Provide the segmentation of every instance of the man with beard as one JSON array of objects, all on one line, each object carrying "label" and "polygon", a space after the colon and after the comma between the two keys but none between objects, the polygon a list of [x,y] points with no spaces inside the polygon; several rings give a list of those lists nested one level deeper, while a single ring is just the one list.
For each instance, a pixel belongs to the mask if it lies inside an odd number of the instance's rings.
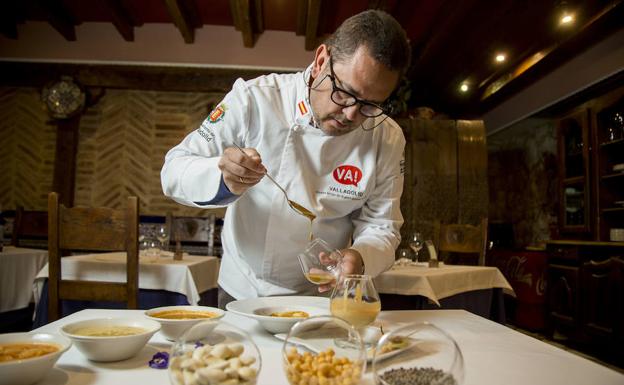
[{"label": "man with beard", "polygon": [[[405,141],[400,127],[387,116],[389,99],[409,65],[410,49],[405,33],[397,21],[384,11],[369,10],[348,18],[327,41],[316,49],[313,63],[304,71],[296,74],[273,74],[246,81],[237,79],[232,90],[198,128],[167,153],[161,175],[162,187],[166,195],[185,205],[208,208],[227,206],[222,237],[223,255],[219,277],[219,307],[232,300],[262,296],[312,293],[316,289],[303,276],[296,256],[306,248],[310,234],[310,221],[290,208],[281,191],[265,177],[268,172],[287,192],[290,199],[310,210],[316,217],[311,228],[313,234],[343,253],[342,273],[377,275],[392,266],[403,220],[400,210],[400,198],[403,188],[402,159]],[[319,287],[320,291],[329,290],[329,285]]]}]

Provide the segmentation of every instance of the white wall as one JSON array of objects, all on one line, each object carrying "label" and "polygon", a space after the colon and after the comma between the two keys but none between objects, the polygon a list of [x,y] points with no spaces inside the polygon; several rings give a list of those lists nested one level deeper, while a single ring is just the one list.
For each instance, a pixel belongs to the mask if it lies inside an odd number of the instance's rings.
[{"label": "white wall", "polygon": [[506,101],[482,116],[489,136],[508,127],[514,123],[529,116],[574,94],[612,75],[624,70],[624,27],[613,34],[589,48]]},{"label": "white wall", "polygon": [[126,42],[111,23],[84,23],[76,27],[76,41],[68,42],[46,22],[27,22],[18,26],[18,40],[12,40],[0,35],[0,60],[18,60],[144,64],[148,62],[152,64],[252,67],[256,68],[297,69],[305,68],[312,61],[313,52],[304,50],[304,37],[296,36],[294,32],[274,31],[266,31],[259,36],[254,48],[244,48],[241,33],[230,26],[221,26],[207,25],[195,30],[195,43],[185,44],[182,36],[173,24],[145,24],[134,29],[135,38],[133,42]]}]

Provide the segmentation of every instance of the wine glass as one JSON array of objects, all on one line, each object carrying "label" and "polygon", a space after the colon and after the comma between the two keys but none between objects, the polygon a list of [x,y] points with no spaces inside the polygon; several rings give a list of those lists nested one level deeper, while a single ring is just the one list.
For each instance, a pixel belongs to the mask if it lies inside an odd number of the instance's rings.
[{"label": "wine glass", "polygon": [[337,280],[341,273],[341,268],[342,254],[337,250],[329,246],[326,242],[319,238],[317,238],[310,242],[304,251],[297,256],[303,273],[308,281],[316,285],[325,285]]},{"label": "wine glass", "polygon": [[407,248],[399,248],[397,252],[397,256],[398,258],[395,263],[396,264],[400,266],[405,266],[410,264],[413,260],[413,254],[411,250]]},{"label": "wine glass", "polygon": [[155,231],[156,233],[156,237],[161,244],[162,251],[163,250],[168,250],[169,232],[168,226],[165,224],[157,224],[156,227]]},{"label": "wine glass", "polygon": [[[332,315],[344,319],[355,327],[363,337],[366,333],[366,327],[374,322],[381,309],[381,302],[370,275],[346,275],[335,287],[332,293],[330,303],[330,310]],[[353,342],[336,338],[335,342],[338,347],[347,346]],[[373,345],[368,341],[364,341],[367,346]]]},{"label": "wine glass", "polygon": [[423,242],[422,237],[420,232],[414,232],[411,236],[409,243],[410,248],[415,252],[415,261],[418,261],[418,255],[423,246]]}]

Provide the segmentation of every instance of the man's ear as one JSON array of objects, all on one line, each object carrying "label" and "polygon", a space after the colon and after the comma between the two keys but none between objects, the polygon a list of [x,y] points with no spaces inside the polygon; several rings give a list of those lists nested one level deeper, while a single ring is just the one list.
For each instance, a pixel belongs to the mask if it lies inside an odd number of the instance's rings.
[{"label": "man's ear", "polygon": [[329,59],[329,52],[328,48],[325,44],[321,44],[316,50],[313,64],[312,68],[311,73],[312,78],[317,78],[321,74]]}]

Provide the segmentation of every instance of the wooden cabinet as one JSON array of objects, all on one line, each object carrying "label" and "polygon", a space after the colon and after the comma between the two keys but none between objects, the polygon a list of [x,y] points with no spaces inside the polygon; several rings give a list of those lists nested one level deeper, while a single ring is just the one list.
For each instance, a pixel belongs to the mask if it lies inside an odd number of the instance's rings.
[{"label": "wooden cabinet", "polygon": [[610,229],[624,228],[624,88],[621,87],[603,96],[593,99],[567,112],[557,119],[559,203],[558,228],[560,237],[567,239],[580,239],[598,241],[611,241]]},{"label": "wooden cabinet", "polygon": [[560,241],[549,241],[547,245],[548,261],[548,279],[547,283],[549,324],[553,336],[580,343],[589,344],[597,343],[608,344],[618,341],[624,341],[623,327],[624,323],[624,273],[624,242]]}]

